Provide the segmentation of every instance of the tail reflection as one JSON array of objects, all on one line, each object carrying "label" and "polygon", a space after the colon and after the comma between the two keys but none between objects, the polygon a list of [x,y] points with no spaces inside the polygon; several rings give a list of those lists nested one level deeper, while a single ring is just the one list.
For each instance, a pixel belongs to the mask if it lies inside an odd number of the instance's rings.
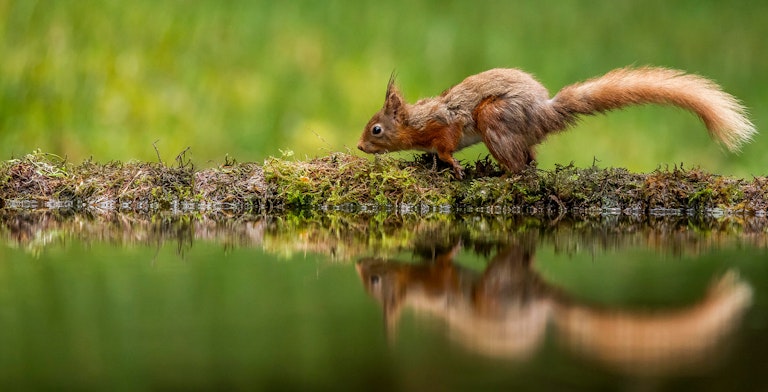
[{"label": "tail reflection", "polygon": [[543,341],[550,320],[566,346],[583,355],[630,372],[661,372],[696,365],[710,354],[739,321],[751,302],[752,288],[732,270],[714,281],[703,298],[693,305],[672,311],[653,313],[601,308],[576,302],[556,288],[548,284],[530,267],[533,261],[533,246],[514,244],[500,251],[482,273],[465,268],[453,262],[459,246],[440,252],[416,264],[376,258],[360,259],[355,267],[367,292],[381,303],[388,336],[394,340],[399,316],[403,308],[410,308],[418,314],[428,314],[444,320],[453,339],[472,350],[489,356],[522,359],[529,357]]},{"label": "tail reflection", "polygon": [[694,367],[713,359],[724,338],[734,329],[751,303],[752,289],[747,283],[741,280],[736,272],[731,270],[712,283],[702,299],[688,307],[671,311],[652,313],[641,313],[617,310],[612,311],[591,309],[585,306],[562,306],[555,314],[555,321],[559,334],[569,347],[581,353],[629,372],[650,374],[680,370]]}]

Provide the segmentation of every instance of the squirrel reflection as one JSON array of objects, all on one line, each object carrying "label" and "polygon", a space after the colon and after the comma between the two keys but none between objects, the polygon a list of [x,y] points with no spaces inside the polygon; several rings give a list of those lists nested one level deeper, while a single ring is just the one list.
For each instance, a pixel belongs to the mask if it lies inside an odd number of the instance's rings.
[{"label": "squirrel reflection", "polygon": [[719,342],[733,329],[751,302],[752,288],[732,270],[714,280],[700,301],[683,308],[659,312],[647,312],[605,308],[577,302],[542,279],[531,267],[534,246],[515,243],[499,251],[481,273],[454,263],[454,258],[460,249],[459,245],[424,256],[422,262],[410,263],[374,258],[360,259],[355,266],[367,292],[382,304],[387,333],[393,339],[402,308],[410,308],[418,314],[429,314],[444,320],[453,339],[475,351],[488,356],[522,359],[529,357],[540,345],[545,337],[548,324],[552,322],[561,341],[568,347],[586,356],[632,373],[656,373],[691,367],[701,363],[720,346]]}]

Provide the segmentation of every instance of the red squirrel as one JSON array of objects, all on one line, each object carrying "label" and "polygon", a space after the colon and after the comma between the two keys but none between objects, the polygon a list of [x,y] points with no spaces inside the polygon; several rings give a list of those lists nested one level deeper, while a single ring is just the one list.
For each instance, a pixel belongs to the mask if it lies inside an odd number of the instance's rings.
[{"label": "red squirrel", "polygon": [[534,147],[551,133],[562,131],[575,123],[579,115],[597,114],[626,106],[652,103],[677,106],[695,113],[703,121],[711,136],[734,152],[756,132],[746,114],[746,110],[736,98],[725,92],[713,81],[677,70],[653,67],[615,69],[600,77],[566,86],[551,99],[546,88],[531,75],[517,69],[492,69],[469,77],[435,97],[422,99],[413,104],[407,104],[394,82],[394,75],[389,79],[383,108],[369,120],[358,144],[359,150],[374,154],[413,149],[436,153],[438,158],[451,166],[457,179],[463,178],[463,170],[452,153],[482,141],[500,164],[509,172],[520,172],[535,159]]}]

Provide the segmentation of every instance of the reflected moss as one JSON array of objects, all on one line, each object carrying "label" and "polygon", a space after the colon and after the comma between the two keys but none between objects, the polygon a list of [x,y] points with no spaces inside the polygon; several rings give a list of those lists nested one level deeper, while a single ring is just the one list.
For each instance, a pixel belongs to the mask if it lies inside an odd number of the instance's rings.
[{"label": "reflected moss", "polygon": [[174,243],[180,252],[198,241],[215,242],[227,247],[258,247],[268,252],[287,256],[308,252],[325,255],[337,261],[346,261],[363,254],[394,254],[414,247],[424,237],[436,242],[453,243],[457,240],[480,247],[489,247],[521,237],[552,244],[557,251],[569,253],[587,249],[606,250],[640,246],[674,254],[697,254],[706,250],[731,244],[746,244],[759,248],[768,248],[768,230],[765,218],[680,216],[649,217],[609,216],[575,219],[566,217],[540,217],[525,215],[467,214],[368,212],[301,210],[269,215],[254,215],[211,213],[134,213],[84,214],[63,210],[12,211],[0,208],[0,235],[7,246],[23,248],[34,254],[74,238],[84,242],[104,241],[121,245]]}]

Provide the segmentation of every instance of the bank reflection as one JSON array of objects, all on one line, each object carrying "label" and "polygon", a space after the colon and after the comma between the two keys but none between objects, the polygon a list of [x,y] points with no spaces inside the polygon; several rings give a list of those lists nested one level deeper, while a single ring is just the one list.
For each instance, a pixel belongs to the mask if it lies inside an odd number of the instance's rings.
[{"label": "bank reflection", "polygon": [[482,272],[463,267],[454,260],[460,248],[458,244],[449,248],[429,247],[415,250],[420,259],[417,263],[377,258],[361,258],[355,266],[367,292],[382,305],[386,331],[390,339],[396,339],[397,324],[402,312],[407,308],[420,316],[434,317],[444,321],[451,339],[473,351],[487,356],[524,360],[534,354],[545,339],[550,324],[561,345],[580,355],[626,373],[655,375],[695,369],[712,361],[727,343],[729,335],[739,324],[752,299],[752,288],[732,270],[714,278],[705,293],[694,304],[670,310],[644,311],[605,307],[578,301],[558,287],[548,283],[532,268],[534,248],[530,243],[514,242],[496,253]]}]

